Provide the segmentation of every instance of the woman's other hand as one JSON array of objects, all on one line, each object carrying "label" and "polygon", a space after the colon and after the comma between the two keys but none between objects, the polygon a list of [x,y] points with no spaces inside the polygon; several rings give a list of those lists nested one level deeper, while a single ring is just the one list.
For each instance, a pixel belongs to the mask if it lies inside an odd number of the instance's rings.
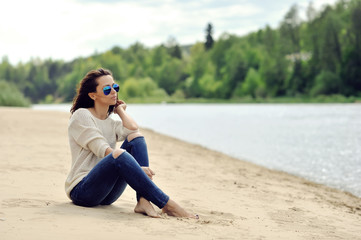
[{"label": "woman's other hand", "polygon": [[153,176],[156,174],[148,167],[141,167],[143,170],[151,180],[153,180]]}]

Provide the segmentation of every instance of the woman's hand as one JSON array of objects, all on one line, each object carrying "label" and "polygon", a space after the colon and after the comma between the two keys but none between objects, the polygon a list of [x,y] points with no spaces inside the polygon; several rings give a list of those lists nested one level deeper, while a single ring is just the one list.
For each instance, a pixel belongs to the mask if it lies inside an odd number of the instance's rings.
[{"label": "woman's hand", "polygon": [[121,108],[125,111],[127,107],[126,103],[125,102],[121,100],[117,100],[117,102],[114,107],[114,112],[118,113],[119,110],[121,110]]},{"label": "woman's hand", "polygon": [[114,113],[118,114],[122,121],[124,126],[125,127],[130,130],[138,130],[138,126],[136,122],[133,120],[131,116],[127,114],[126,110],[127,106],[125,102],[121,100],[117,100],[117,101],[114,107]]},{"label": "woman's hand", "polygon": [[153,176],[156,174],[148,167],[141,167],[143,170],[151,180],[153,180]]}]

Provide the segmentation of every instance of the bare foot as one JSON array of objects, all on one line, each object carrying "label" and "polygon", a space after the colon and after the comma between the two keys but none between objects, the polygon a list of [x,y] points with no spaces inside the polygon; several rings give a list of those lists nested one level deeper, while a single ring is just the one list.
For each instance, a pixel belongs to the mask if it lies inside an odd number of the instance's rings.
[{"label": "bare foot", "polygon": [[199,217],[198,215],[194,215],[189,213],[181,207],[175,202],[173,200],[169,199],[168,203],[163,207],[162,212],[167,214],[170,216],[180,217],[189,218],[199,219]]},{"label": "bare foot", "polygon": [[139,213],[155,218],[160,218],[160,215],[156,212],[154,208],[149,201],[142,197],[141,197],[134,210],[134,212]]}]

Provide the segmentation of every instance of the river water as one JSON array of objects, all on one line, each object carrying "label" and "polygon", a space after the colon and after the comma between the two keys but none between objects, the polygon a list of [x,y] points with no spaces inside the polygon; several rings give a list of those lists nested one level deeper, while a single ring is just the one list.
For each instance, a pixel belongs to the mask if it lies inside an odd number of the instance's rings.
[{"label": "river water", "polygon": [[[361,197],[361,104],[129,104],[127,110],[136,120],[140,126],[193,143],[199,144],[208,148],[216,150],[237,158],[261,165],[271,169],[276,169],[300,176],[312,181],[347,191]],[[70,104],[63,105],[33,105],[34,109],[69,111]]]}]

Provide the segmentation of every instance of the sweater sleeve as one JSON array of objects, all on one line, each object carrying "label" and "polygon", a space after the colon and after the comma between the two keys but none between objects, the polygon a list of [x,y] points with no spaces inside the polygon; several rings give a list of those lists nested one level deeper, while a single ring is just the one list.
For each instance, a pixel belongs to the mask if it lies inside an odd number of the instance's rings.
[{"label": "sweater sleeve", "polygon": [[117,120],[116,122],[115,120],[115,131],[117,139],[117,141],[121,141],[125,140],[126,137],[130,134],[134,132],[136,132],[139,130],[131,130],[125,127],[124,126],[122,122]]},{"label": "sweater sleeve", "polygon": [[81,146],[81,147],[94,153],[97,157],[102,158],[105,156],[105,152],[108,147],[110,147],[108,143],[98,128],[93,120],[90,115],[91,113],[86,110],[79,109],[75,112],[74,112],[68,128],[70,136],[72,136],[77,144]]}]

